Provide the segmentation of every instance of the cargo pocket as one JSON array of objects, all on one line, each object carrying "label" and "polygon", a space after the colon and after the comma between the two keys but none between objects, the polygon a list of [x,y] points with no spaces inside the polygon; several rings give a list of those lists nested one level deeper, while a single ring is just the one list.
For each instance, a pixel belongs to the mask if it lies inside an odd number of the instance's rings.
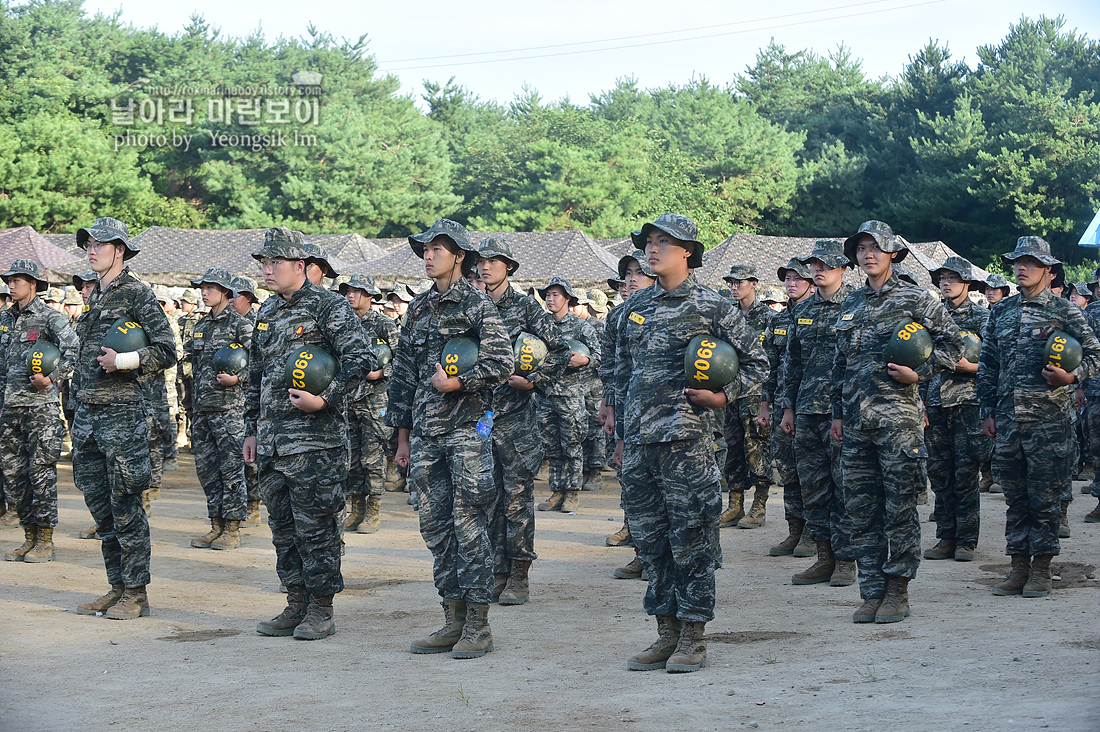
[{"label": "cargo pocket", "polygon": [[147,446],[146,449],[138,453],[116,454],[112,460],[114,470],[116,474],[114,483],[120,493],[124,495],[132,495],[140,493],[149,487],[151,480],[151,465]]},{"label": "cargo pocket", "polygon": [[33,463],[39,466],[56,464],[60,458],[64,429],[59,419],[53,419],[41,427],[37,432],[37,440],[33,454]]}]

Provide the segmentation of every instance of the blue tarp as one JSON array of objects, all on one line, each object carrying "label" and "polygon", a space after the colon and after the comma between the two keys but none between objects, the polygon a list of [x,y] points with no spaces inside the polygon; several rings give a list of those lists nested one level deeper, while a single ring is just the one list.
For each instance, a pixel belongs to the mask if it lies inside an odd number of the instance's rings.
[{"label": "blue tarp", "polygon": [[1079,241],[1079,245],[1085,247],[1100,247],[1100,211],[1098,211],[1095,217],[1094,217]]}]

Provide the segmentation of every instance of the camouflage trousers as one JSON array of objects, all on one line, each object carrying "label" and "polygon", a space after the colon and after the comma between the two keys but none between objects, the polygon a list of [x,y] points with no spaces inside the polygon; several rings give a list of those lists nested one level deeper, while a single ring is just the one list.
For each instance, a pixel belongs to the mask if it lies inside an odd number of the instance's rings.
[{"label": "camouflage trousers", "polygon": [[779,421],[773,413],[772,425],[770,433],[770,447],[776,471],[779,477],[779,483],[783,488],[783,495],[785,520],[804,520],[804,507],[795,458],[795,438],[782,431],[779,426]]},{"label": "camouflage trousers", "polygon": [[311,595],[324,596],[341,592],[344,586],[341,570],[341,538],[342,516],[346,501],[344,487],[347,476],[347,452],[343,446],[285,456],[259,456],[259,483],[264,502],[268,509],[268,521],[276,554],[276,568],[282,585],[304,585]]},{"label": "camouflage trousers", "polygon": [[388,437],[381,413],[384,408],[385,398],[381,394],[381,400],[367,400],[349,405],[347,412],[350,465],[348,480],[348,494],[353,497],[380,496],[384,493],[385,465],[384,444]]},{"label": "camouflage trousers", "polygon": [[148,440],[148,454],[151,468],[149,488],[160,488],[163,484],[163,469],[165,455],[161,439],[163,433],[162,424],[157,418],[155,414],[150,414],[146,416],[147,427],[146,432]]},{"label": "camouflage trousers", "polygon": [[992,461],[993,477],[1003,487],[1006,506],[1006,555],[1057,555],[1060,551],[1058,532],[1061,515],[1061,494],[1064,484],[1069,482],[1069,457],[1073,453],[1075,438],[1073,426],[1068,418],[1040,421],[1018,422],[1014,420],[998,418]]},{"label": "camouflage trousers", "polygon": [[258,467],[257,463],[244,463],[244,473],[246,489],[247,502],[261,501],[261,496],[259,486]]},{"label": "camouflage trousers", "polygon": [[64,430],[61,420],[58,405],[54,404],[20,407],[6,406],[0,414],[0,469],[22,525],[52,528],[57,525],[58,509],[57,486],[57,463],[60,457],[61,445]]},{"label": "camouflage trousers", "polygon": [[1087,439],[1084,461],[1093,466],[1095,475],[1092,484],[1091,495],[1100,498],[1100,470],[1095,470],[1100,464],[1100,395],[1095,396],[1086,396],[1085,420]]},{"label": "camouflage trousers", "polygon": [[714,459],[714,442],[708,437],[663,443],[624,445],[622,476],[622,504],[638,554],[647,568],[649,581],[644,600],[646,614],[672,616],[688,622],[707,622],[714,618],[715,592],[715,570],[722,562],[718,520],[722,509],[720,474]]},{"label": "camouflage trousers", "polygon": [[724,470],[729,490],[739,492],[758,487],[769,488],[772,482],[770,449],[768,443],[768,431],[757,422],[760,405],[760,395],[752,395],[737,400],[725,407],[725,430],[727,453]]},{"label": "camouflage trousers", "polygon": [[926,487],[926,473],[924,463],[927,453],[920,427],[902,426],[864,430],[845,428],[842,446],[842,472],[848,518],[851,523],[851,545],[857,563],[860,594],[864,600],[885,597],[887,577],[914,578],[920,562],[920,527],[916,498]]},{"label": "camouflage trousers", "polygon": [[979,474],[981,463],[989,457],[992,446],[991,441],[981,433],[983,428],[978,405],[962,405],[948,408],[931,406],[927,408],[928,426],[925,430],[925,442],[929,456],[927,464],[928,477],[935,495],[936,538],[955,541],[956,545],[974,548],[978,542],[980,518]]},{"label": "camouflage trousers", "polygon": [[830,437],[831,415],[818,415],[796,414],[794,445],[803,512],[811,538],[815,541],[829,541],[837,558],[844,561],[853,561],[855,557],[852,546],[852,525],[846,505],[848,499],[842,455],[842,446]]},{"label": "camouflage trousers", "polygon": [[493,466],[493,478],[495,489],[495,503],[490,514],[489,533],[493,550],[493,574],[508,574],[511,560],[531,562],[538,558],[534,550],[534,477],[542,461],[542,442],[535,427],[533,407],[496,417],[492,434]]},{"label": "camouflage trousers", "polygon": [[588,392],[585,396],[585,408],[587,415],[586,431],[582,444],[583,466],[583,473],[587,474],[601,470],[605,464],[605,454],[606,438],[598,419],[599,406],[602,398],[602,387]]},{"label": "camouflage trousers", "polygon": [[178,457],[178,424],[177,416],[179,412],[178,396],[176,387],[177,375],[177,367],[172,367],[165,370],[166,396],[165,400],[159,400],[155,414],[160,427],[159,437],[162,455],[166,459],[173,459]]},{"label": "camouflage trousers", "polygon": [[421,534],[434,559],[433,579],[440,596],[448,600],[462,600],[474,604],[488,604],[492,598],[493,576],[493,550],[488,531],[489,517],[494,501],[492,442],[482,440],[473,424],[467,424],[445,435],[437,437],[412,436],[410,442],[410,462],[408,479],[411,490],[419,493],[419,513]]},{"label": "camouflage trousers", "polygon": [[579,491],[582,483],[583,457],[582,443],[588,428],[587,415],[582,394],[565,396],[553,396],[541,398],[538,407],[538,424],[545,425],[543,436],[547,459],[549,463],[549,487],[553,492],[570,491]]},{"label": "camouflage trousers", "polygon": [[77,404],[72,430],[74,483],[83,494],[85,502],[96,524],[108,581],[128,587],[137,587],[149,584],[151,548],[148,519],[142,505],[141,493],[150,487],[151,475],[147,417],[143,403],[104,405]]},{"label": "camouflage trousers", "polygon": [[193,452],[197,476],[206,496],[209,518],[221,517],[227,520],[242,521],[247,517],[247,499],[243,455],[244,421],[242,413],[237,408],[223,411],[195,412],[193,426]]}]

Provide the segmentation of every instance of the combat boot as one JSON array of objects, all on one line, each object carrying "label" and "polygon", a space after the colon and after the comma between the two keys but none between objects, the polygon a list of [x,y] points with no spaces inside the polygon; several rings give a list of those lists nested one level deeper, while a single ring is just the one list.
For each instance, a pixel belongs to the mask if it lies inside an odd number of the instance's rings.
[{"label": "combat boot", "polygon": [[37,529],[36,525],[28,525],[23,527],[25,535],[25,542],[17,548],[5,554],[5,561],[23,561],[26,554],[35,546]]},{"label": "combat boot", "polygon": [[94,525],[89,528],[81,531],[78,536],[78,538],[83,539],[99,539],[97,526]]},{"label": "combat boot", "polygon": [[150,498],[151,489],[147,489],[141,493],[141,498],[143,510],[145,511],[147,518],[151,516],[151,496]]},{"label": "combat boot", "polygon": [[665,668],[668,673],[679,673],[696,671],[707,665],[707,655],[704,634],[705,622],[683,622],[675,651],[667,660]]},{"label": "combat boot", "polygon": [[614,570],[613,577],[620,579],[640,579],[645,573],[644,565],[639,556],[636,555],[626,566]]},{"label": "combat boot", "polygon": [[910,580],[906,578],[887,576],[887,583],[885,596],[875,616],[875,623],[890,623],[899,622],[910,616],[910,611],[907,587]]},{"label": "combat boot", "polygon": [[372,534],[377,532],[380,527],[380,503],[381,497],[376,495],[368,495],[364,501],[364,513],[362,522],[357,529],[357,533],[362,534]]},{"label": "combat boot", "polygon": [[1058,533],[1058,538],[1071,538],[1071,531],[1068,517],[1069,501],[1063,501],[1061,504],[1061,512]]},{"label": "combat boot", "polygon": [[743,508],[744,492],[729,491],[729,503],[726,510],[722,513],[719,519],[720,528],[725,528],[735,526],[745,515]]},{"label": "combat boot", "polygon": [[557,511],[561,510],[565,499],[565,492],[554,491],[547,500],[537,505],[537,509],[540,511]]},{"label": "combat boot", "polygon": [[506,573],[495,574],[494,575],[494,584],[492,594],[492,602],[498,602],[500,596],[507,584],[510,574]]},{"label": "combat boot", "polygon": [[954,539],[941,539],[935,546],[925,551],[923,555],[925,559],[936,560],[944,560],[954,558],[956,547],[956,543]]},{"label": "combat boot", "polygon": [[211,543],[210,548],[216,550],[227,550],[239,548],[241,545],[241,538],[239,530],[240,522],[233,520],[224,520],[224,527],[222,533],[215,539]]},{"label": "combat boot", "polygon": [[280,614],[271,620],[259,622],[256,628],[257,632],[264,635],[277,637],[293,635],[295,629],[302,621],[305,616],[307,607],[306,596],[306,590],[304,585],[288,585],[286,589],[287,595],[287,605]]},{"label": "combat boot", "polygon": [[467,613],[461,637],[454,645],[451,650],[451,657],[457,659],[478,658],[493,650],[493,639],[487,616],[489,606],[485,604],[476,604],[470,603],[467,607]]},{"label": "combat boot", "polygon": [[55,556],[54,545],[52,540],[53,532],[53,528],[39,526],[37,529],[36,540],[33,548],[26,553],[23,560],[29,563],[39,563],[52,561]]},{"label": "combat boot", "polygon": [[529,598],[529,571],[531,562],[525,561],[513,560],[511,564],[511,572],[508,576],[506,586],[499,596],[499,604],[504,605],[518,605],[526,603]]},{"label": "combat boot", "polygon": [[344,526],[345,530],[354,531],[358,529],[364,518],[366,506],[366,502],[364,496],[352,496],[350,500],[351,505],[351,509],[348,514]]},{"label": "combat boot", "polygon": [[599,468],[583,473],[581,491],[595,491],[602,490],[603,486],[602,475]]},{"label": "combat boot", "polygon": [[793,519],[788,519],[789,536],[778,544],[770,548],[769,553],[770,556],[789,556],[793,554],[796,547],[798,546],[805,529],[805,521],[801,519]]},{"label": "combat boot", "polygon": [[627,670],[644,671],[664,669],[669,658],[675,652],[681,631],[681,622],[673,616],[657,616],[658,639],[644,651],[629,658],[627,664]]},{"label": "combat boot", "polygon": [[633,541],[630,535],[629,529],[625,521],[623,527],[618,531],[608,536],[605,540],[605,544],[610,547],[629,546],[633,546]]},{"label": "combat boot", "polygon": [[444,626],[424,639],[414,641],[409,648],[412,653],[421,654],[443,653],[451,651],[454,645],[461,639],[467,614],[467,603],[463,600],[445,600],[441,602],[445,615]]},{"label": "combat boot", "polygon": [[251,500],[247,502],[247,513],[245,521],[241,522],[241,527],[255,527],[259,525],[261,520],[260,507],[260,500]]},{"label": "combat boot", "polygon": [[1100,523],[1100,502],[1099,500],[1097,506],[1089,513],[1085,516],[1084,521],[1088,523]]},{"label": "combat boot", "polygon": [[793,556],[803,558],[816,556],[817,547],[816,543],[812,538],[807,524],[802,532],[801,537],[793,552]]},{"label": "combat boot", "polygon": [[756,487],[752,504],[747,514],[736,524],[738,528],[745,529],[753,529],[765,525],[766,504],[768,499],[769,488],[765,486]]},{"label": "combat boot", "polygon": [[406,478],[400,474],[397,464],[392,459],[386,459],[386,474],[384,482],[384,489],[389,492],[402,492],[406,486]]},{"label": "combat boot", "polygon": [[836,568],[836,564],[830,541],[818,541],[817,546],[817,558],[814,564],[802,572],[793,575],[791,584],[804,585],[828,582]]},{"label": "combat boot", "polygon": [[205,534],[194,538],[190,542],[192,547],[197,548],[211,548],[212,544],[221,534],[225,526],[225,520],[220,517],[211,517],[211,530]]},{"label": "combat boot", "polygon": [[106,615],[107,619],[118,619],[127,620],[150,615],[150,608],[145,586],[126,588],[119,600],[107,610]]},{"label": "combat boot", "polygon": [[1036,555],[1032,558],[1028,580],[1022,589],[1022,597],[1036,598],[1050,595],[1052,588],[1052,576],[1050,565],[1053,555]]},{"label": "combat boot", "polygon": [[1000,484],[994,481],[990,486],[988,492],[991,494],[1003,494],[1003,489]]},{"label": "combat boot", "polygon": [[954,560],[958,562],[968,562],[973,561],[976,548],[968,546],[959,545],[955,547]]},{"label": "combat boot", "polygon": [[872,598],[864,601],[862,605],[857,609],[853,615],[853,623],[873,623],[876,619],[876,614],[883,602],[883,598]]},{"label": "combat boot", "polygon": [[120,584],[113,584],[110,591],[96,600],[78,605],[78,614],[85,615],[94,615],[105,612],[117,603],[123,595],[125,590],[124,585]]},{"label": "combat boot", "polygon": [[981,476],[979,484],[979,493],[988,493],[993,482],[992,474],[984,468],[981,472]]},{"label": "combat boot", "polygon": [[1031,563],[1029,555],[1011,555],[1011,569],[1005,580],[992,587],[992,594],[999,596],[1019,595],[1028,581],[1031,569]]},{"label": "combat boot", "polygon": [[332,603],[333,594],[318,596],[311,596],[303,619],[293,630],[294,639],[305,640],[314,640],[321,639],[334,634],[335,628]]},{"label": "combat boot", "polygon": [[574,490],[564,491],[564,496],[560,510],[564,513],[576,513],[579,509],[579,491]]},{"label": "combat boot", "polygon": [[12,528],[20,525],[20,521],[18,515],[17,510],[14,504],[7,504],[4,513],[0,515],[0,529],[5,528]]},{"label": "combat boot", "polygon": [[834,587],[849,586],[855,582],[856,578],[856,565],[854,561],[845,561],[836,559],[834,572],[830,575],[829,585]]}]

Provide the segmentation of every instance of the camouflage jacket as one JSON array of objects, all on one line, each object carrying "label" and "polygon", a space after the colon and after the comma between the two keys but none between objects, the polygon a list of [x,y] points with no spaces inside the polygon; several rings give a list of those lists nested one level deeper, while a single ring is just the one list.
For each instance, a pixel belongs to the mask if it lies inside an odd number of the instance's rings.
[{"label": "camouflage jacket", "polygon": [[615,398],[615,375],[618,333],[627,309],[624,304],[611,311],[606,319],[601,341],[601,364],[597,370],[603,386],[603,400],[605,405],[614,407],[616,405]]},{"label": "camouflage jacket", "polygon": [[[257,437],[258,453],[265,456],[297,454],[327,449],[347,443],[345,412],[347,394],[354,392],[363,374],[376,368],[377,364],[357,317],[344,298],[321,287],[313,285],[308,281],[287,299],[279,295],[270,296],[259,311],[250,349],[249,372],[245,409],[245,434]],[[313,413],[304,412],[293,405],[288,397],[285,370],[287,359],[299,349],[308,345],[320,347],[339,361],[340,369],[329,386],[320,395],[326,402],[325,408]]]},{"label": "camouflage jacket", "polygon": [[1004,299],[993,306],[984,333],[977,380],[977,388],[981,417],[1012,420],[1019,422],[1061,419],[1072,410],[1070,390],[1049,386],[1040,375],[1047,361],[1044,356],[1046,342],[1053,331],[1062,330],[1081,342],[1083,357],[1080,366],[1072,372],[1079,383],[1097,375],[1100,370],[1100,344],[1079,308],[1066,300],[1054,296],[1048,288],[1029,301],[1018,294]]},{"label": "camouflage jacket", "polygon": [[[195,325],[202,316],[196,310],[189,314],[185,314],[178,317],[176,321],[176,331],[182,343],[182,350],[186,351],[189,347],[189,343],[193,336]],[[190,362],[185,362],[180,370],[184,378],[192,378],[192,367]]]},{"label": "camouflage jacket", "polygon": [[584,394],[588,392],[590,375],[597,372],[601,357],[600,343],[596,331],[587,321],[568,312],[560,321],[554,322],[555,327],[565,340],[576,340],[588,347],[591,353],[589,362],[586,366],[576,369],[566,369],[559,378],[549,383],[543,392],[548,396],[564,396],[572,394]]},{"label": "camouflage jacket", "polygon": [[216,382],[217,371],[214,367],[214,357],[222,347],[236,342],[250,351],[254,325],[227,305],[218,315],[208,314],[199,320],[195,325],[189,348],[185,356],[185,363],[191,363],[193,376],[192,409],[199,412],[220,411],[242,408],[249,372],[239,374],[239,383],[225,388]]},{"label": "camouflage jacket", "polygon": [[[144,398],[138,382],[138,376],[152,374],[176,363],[175,337],[153,291],[126,268],[103,290],[97,282],[77,324],[76,333],[80,340],[80,347],[69,396],[89,405],[129,404],[141,402]],[[115,371],[107,374],[96,360],[102,353],[99,345],[114,323],[122,317],[137,323],[144,329],[150,343],[147,347],[139,350],[140,366],[136,371]]]},{"label": "camouflage jacket", "polygon": [[[778,314],[760,299],[756,299],[747,311],[743,311],[743,315],[749,328],[757,334],[758,343],[762,344],[768,326],[775,317]],[[744,398],[761,395],[763,388],[762,382],[739,394],[739,398]]]},{"label": "camouflage jacket", "polygon": [[741,393],[756,388],[767,374],[767,361],[756,333],[750,328],[734,303],[699,283],[692,273],[673,291],[667,292],[658,285],[633,293],[623,307],[626,313],[619,329],[615,357],[615,386],[616,420],[622,420],[623,439],[634,445],[713,437],[714,422],[711,410],[695,405],[685,396],[686,381],[684,354],[691,340],[698,335],[713,335],[733,346],[741,362],[737,378],[723,389],[729,401],[734,401]]},{"label": "camouflage jacket", "polygon": [[[926,406],[943,407],[953,407],[969,404],[974,405],[978,404],[976,389],[976,378],[975,374],[957,373],[938,369],[927,385],[925,400]],[[959,307],[955,308],[948,303],[944,304],[948,313],[960,330],[968,330],[981,337],[984,331],[989,315],[989,310],[967,298]]]},{"label": "camouflage jacket", "polygon": [[782,358],[786,351],[788,336],[790,330],[792,305],[788,305],[784,310],[775,314],[766,327],[761,345],[769,362],[769,370],[762,387],[762,401],[771,404],[778,398],[779,384],[779,372]]},{"label": "camouflage jacket", "polygon": [[[583,370],[586,376],[585,381],[585,394],[598,395],[602,394],[603,386],[599,367],[592,367],[591,365]],[[591,326],[596,334],[596,341],[599,345],[601,350],[601,364],[603,355],[603,335],[606,329],[607,319],[590,316],[585,322]]]},{"label": "camouflage jacket", "polygon": [[[1100,337],[1100,301],[1094,301],[1087,306],[1083,312],[1087,323],[1094,333]],[[1088,378],[1084,383],[1084,390],[1087,396],[1092,397],[1100,397],[1100,378]]]},{"label": "camouflage jacket", "polygon": [[[397,348],[398,338],[397,324],[391,319],[371,309],[359,321],[364,331],[369,345],[373,346],[380,341],[389,345],[392,351]],[[384,366],[382,377],[372,381],[365,378],[361,380],[354,394],[349,395],[349,403],[353,404],[367,401],[384,402],[385,398],[387,382],[393,371],[393,360],[388,364]]]},{"label": "camouflage jacket", "polygon": [[50,378],[57,385],[73,373],[79,342],[66,317],[46,305],[39,297],[35,297],[24,309],[15,304],[0,312],[0,394],[0,407],[24,407],[58,403],[58,391],[54,385],[41,391],[31,385],[27,361],[29,353],[41,340],[53,343],[61,353],[61,358]]},{"label": "camouflage jacket", "polygon": [[[514,351],[514,343],[520,332],[528,332],[546,342],[548,353],[541,366],[527,377],[540,393],[544,393],[547,387],[558,380],[565,372],[571,353],[565,337],[555,325],[550,315],[540,307],[534,299],[509,287],[495,305]],[[525,408],[531,401],[533,391],[521,391],[502,383],[493,389],[491,408],[497,415],[509,414]]]},{"label": "camouflage jacket", "polygon": [[836,348],[836,325],[843,304],[852,291],[850,285],[843,285],[827,300],[817,291],[792,309],[786,351],[782,356],[778,381],[780,385],[776,400],[778,409],[792,409],[796,414],[809,415],[831,414],[831,377]]},{"label": "camouflage jacket", "polygon": [[[387,425],[411,430],[413,435],[436,437],[447,434],[464,425],[472,425],[490,408],[491,390],[508,379],[514,370],[513,349],[496,308],[489,298],[462,277],[442,296],[434,286],[417,296],[410,305],[401,329],[388,391]],[[474,337],[480,341],[478,361],[472,369],[457,375],[462,380],[462,388],[455,392],[441,393],[430,383],[446,342],[451,338],[466,335]]]}]

